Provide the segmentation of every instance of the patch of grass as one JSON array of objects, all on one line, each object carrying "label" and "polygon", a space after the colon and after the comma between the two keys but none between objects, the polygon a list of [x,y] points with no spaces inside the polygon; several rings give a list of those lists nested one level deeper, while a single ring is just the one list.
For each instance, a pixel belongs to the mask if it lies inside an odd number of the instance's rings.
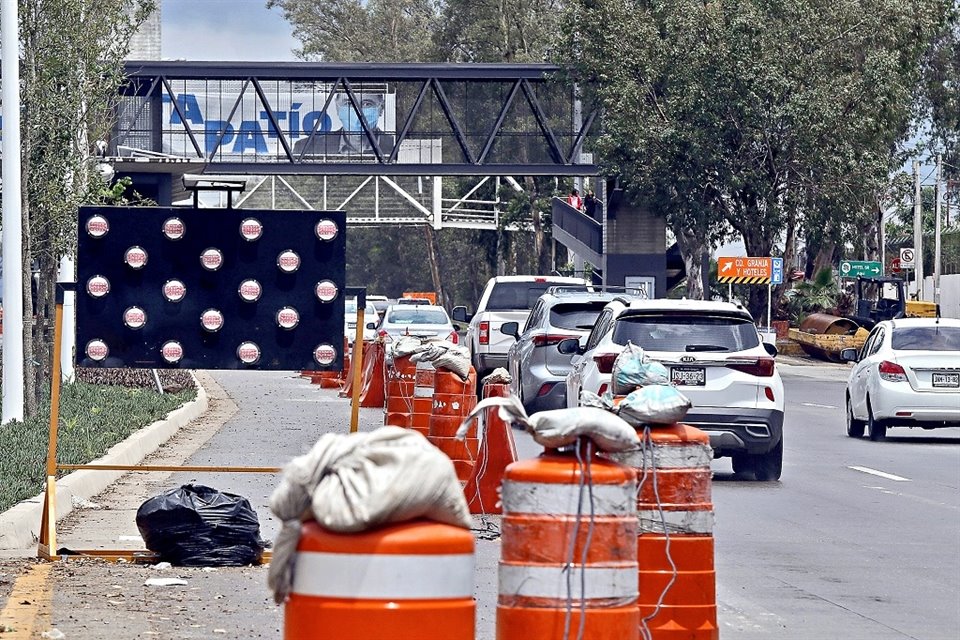
[{"label": "patch of grass", "polygon": [[[57,461],[62,464],[84,464],[102,456],[109,448],[143,427],[161,418],[196,396],[196,390],[192,388],[161,395],[154,389],[91,384],[84,381],[62,386]],[[38,415],[24,422],[13,422],[0,428],[0,512],[22,500],[40,493],[43,488],[48,441],[49,401],[45,403]]]}]

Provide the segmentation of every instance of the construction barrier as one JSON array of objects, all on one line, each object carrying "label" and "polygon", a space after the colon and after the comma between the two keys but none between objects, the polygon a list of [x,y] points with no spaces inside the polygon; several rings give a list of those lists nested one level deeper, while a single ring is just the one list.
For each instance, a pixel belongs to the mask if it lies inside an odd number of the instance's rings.
[{"label": "construction barrier", "polygon": [[429,435],[429,424],[432,413],[434,385],[436,371],[434,365],[430,362],[417,362],[415,372],[413,411],[411,418],[411,427],[425,436]]},{"label": "construction barrier", "polygon": [[429,422],[428,439],[454,462],[458,478],[462,481],[468,480],[473,470],[479,447],[476,422],[472,425],[465,440],[460,440],[454,437],[463,419],[476,405],[476,370],[471,366],[467,381],[462,380],[457,374],[440,368],[435,372],[432,410]]},{"label": "construction barrier", "polygon": [[[385,389],[386,383],[385,360],[385,346],[382,341],[378,340],[363,345],[363,366],[360,396],[360,406],[366,408],[383,408],[385,404]],[[341,397],[349,397],[352,393],[352,377],[341,393]]]},{"label": "construction barrier", "polygon": [[[464,489],[470,511],[474,514],[502,514],[499,496],[501,480],[507,466],[517,461],[517,452],[511,426],[500,419],[497,409],[492,408],[485,410],[483,432],[475,465]],[[483,397],[505,397],[510,394],[509,385],[502,383],[488,383],[483,385]]]},{"label": "construction barrier", "polygon": [[387,370],[387,384],[385,406],[384,425],[389,425],[407,428],[412,427],[413,400],[416,372],[416,363],[412,362],[410,355],[394,358],[392,365]]},{"label": "construction barrier", "polygon": [[474,581],[474,538],[468,530],[445,524],[418,520],[358,533],[340,534],[327,531],[312,521],[303,524],[298,548],[292,591],[285,605],[284,618],[284,640],[290,640],[400,640],[419,640],[442,637],[446,640],[473,640],[475,620]]},{"label": "construction barrier", "polygon": [[503,511],[496,640],[554,640],[562,638],[589,640],[637,640],[639,632],[640,612],[637,606],[637,560],[636,473],[630,468],[595,456],[588,440],[579,455],[547,451],[536,459],[519,461],[508,466],[503,479],[502,492]]},{"label": "construction barrier", "polygon": [[712,475],[710,466],[713,455],[708,436],[703,431],[686,425],[652,428],[642,434],[643,447],[638,451],[606,456],[636,469],[639,477],[638,507],[639,529],[637,552],[639,567],[639,606],[642,624],[654,640],[715,640],[720,637],[717,622],[713,532]]}]

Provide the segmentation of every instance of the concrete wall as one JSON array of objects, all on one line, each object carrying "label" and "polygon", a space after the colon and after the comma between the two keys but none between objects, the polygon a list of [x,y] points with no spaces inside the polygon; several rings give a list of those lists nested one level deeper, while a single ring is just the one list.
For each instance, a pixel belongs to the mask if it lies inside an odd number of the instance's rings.
[{"label": "concrete wall", "polygon": [[653,276],[656,280],[656,297],[666,297],[666,229],[665,220],[646,209],[621,202],[608,208],[606,212],[606,226],[604,234],[604,250],[606,254],[604,276],[605,285],[624,286],[626,276]]},{"label": "concrete wall", "polygon": [[161,60],[161,20],[162,0],[157,0],[156,9],[144,22],[131,39],[129,53],[126,59],[133,60]]},{"label": "concrete wall", "polygon": [[[942,317],[956,318],[960,319],[960,274],[942,275],[940,279],[941,287],[940,304]],[[927,276],[924,280],[923,294],[922,299],[930,301],[934,300],[933,276]]]}]

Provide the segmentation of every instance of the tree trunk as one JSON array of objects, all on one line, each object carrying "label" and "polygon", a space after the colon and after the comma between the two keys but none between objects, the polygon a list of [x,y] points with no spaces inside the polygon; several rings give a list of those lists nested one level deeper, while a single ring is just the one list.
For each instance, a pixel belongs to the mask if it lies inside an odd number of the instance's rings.
[{"label": "tree trunk", "polygon": [[438,302],[445,306],[449,306],[449,300],[447,300],[443,290],[439,260],[440,250],[436,232],[432,226],[428,224],[424,227],[427,244],[427,248],[428,258],[434,290],[437,296]]},{"label": "tree trunk", "polygon": [[551,269],[551,256],[547,249],[547,241],[540,209],[540,202],[538,185],[532,176],[525,177],[526,195],[529,199],[533,231],[533,250],[535,258],[535,273],[543,275],[549,273]]},{"label": "tree trunk", "polygon": [[833,268],[837,246],[835,242],[831,240],[825,240],[816,255],[813,262],[813,268],[811,278],[813,278],[825,268]]},{"label": "tree trunk", "polygon": [[705,241],[690,228],[678,229],[674,228],[673,232],[676,238],[681,255],[683,259],[686,272],[686,283],[687,291],[686,295],[687,299],[700,300],[705,299],[705,289],[707,285],[703,282],[702,273],[702,261],[704,253],[708,248]]},{"label": "tree trunk", "polygon": [[[771,242],[760,228],[749,229],[742,234],[748,256],[757,257],[770,256],[771,248]],[[748,302],[748,309],[756,321],[766,317],[768,295],[767,286],[757,285],[749,285]],[[757,219],[761,219],[758,214]]]}]

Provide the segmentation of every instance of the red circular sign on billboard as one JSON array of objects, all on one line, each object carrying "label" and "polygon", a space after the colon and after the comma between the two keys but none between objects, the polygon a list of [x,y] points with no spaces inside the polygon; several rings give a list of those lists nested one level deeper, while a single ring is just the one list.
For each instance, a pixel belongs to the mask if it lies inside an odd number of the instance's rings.
[{"label": "red circular sign on billboard", "polygon": [[182,346],[180,343],[174,340],[171,340],[164,343],[161,348],[161,357],[167,362],[173,364],[178,362],[182,359],[184,354]]},{"label": "red circular sign on billboard", "polygon": [[243,300],[247,302],[254,302],[258,300],[262,294],[262,288],[259,282],[254,279],[249,279],[242,281],[238,289],[238,293]]},{"label": "red circular sign on billboard", "polygon": [[222,313],[217,309],[211,308],[204,311],[201,315],[201,324],[204,330],[211,332],[219,331],[223,326],[224,322],[224,318]]},{"label": "red circular sign on billboard", "polygon": [[103,238],[109,231],[109,223],[103,216],[97,215],[93,215],[86,223],[85,228],[89,236],[95,238]]},{"label": "red circular sign on billboard", "polygon": [[279,327],[289,330],[294,328],[299,324],[300,316],[296,309],[292,307],[283,307],[276,313],[276,322]]},{"label": "red circular sign on billboard", "polygon": [[318,238],[323,241],[329,241],[334,239],[337,235],[339,230],[337,224],[331,220],[327,219],[322,219],[317,224],[315,228],[315,233]]},{"label": "red circular sign on billboard", "polygon": [[332,364],[336,360],[337,353],[335,349],[332,345],[324,343],[317,346],[314,351],[314,357],[317,363],[324,366]]},{"label": "red circular sign on billboard", "polygon": [[288,273],[292,273],[298,270],[300,266],[300,256],[294,251],[289,249],[280,253],[277,259],[277,264],[281,271]]},{"label": "red circular sign on billboard", "polygon": [[108,294],[110,290],[110,283],[104,276],[96,275],[87,280],[86,289],[89,295],[95,298],[100,298]]},{"label": "red circular sign on billboard", "polygon": [[124,324],[131,329],[140,329],[147,323],[147,314],[142,308],[135,306],[131,306],[124,311],[123,318]]},{"label": "red circular sign on billboard", "polygon": [[185,234],[185,226],[182,220],[175,217],[171,217],[164,221],[162,229],[164,236],[171,240],[180,240]]},{"label": "red circular sign on billboard", "polygon": [[335,283],[330,280],[324,280],[317,283],[315,287],[315,294],[319,301],[326,303],[333,301],[337,296],[339,291]]},{"label": "red circular sign on billboard", "polygon": [[131,268],[137,270],[141,269],[147,264],[148,256],[146,251],[141,246],[132,246],[125,251],[124,258],[124,262]]},{"label": "red circular sign on billboard", "polygon": [[240,225],[240,231],[241,235],[245,240],[250,241],[258,240],[262,236],[263,230],[263,226],[260,221],[254,218],[247,218],[242,221]]},{"label": "red circular sign on billboard", "polygon": [[184,282],[174,279],[166,282],[163,286],[163,294],[166,299],[171,302],[179,302],[186,296],[186,288]]},{"label": "red circular sign on billboard", "polygon": [[200,261],[203,268],[209,271],[215,271],[221,268],[223,264],[223,255],[221,251],[212,247],[203,251],[200,257]]},{"label": "red circular sign on billboard", "polygon": [[239,360],[245,364],[254,364],[259,361],[261,354],[259,346],[255,343],[250,341],[245,341],[238,346],[237,351],[237,356]]},{"label": "red circular sign on billboard", "polygon": [[109,349],[106,344],[106,343],[99,339],[93,339],[88,342],[85,347],[85,352],[88,358],[95,361],[103,361],[109,354]]}]

